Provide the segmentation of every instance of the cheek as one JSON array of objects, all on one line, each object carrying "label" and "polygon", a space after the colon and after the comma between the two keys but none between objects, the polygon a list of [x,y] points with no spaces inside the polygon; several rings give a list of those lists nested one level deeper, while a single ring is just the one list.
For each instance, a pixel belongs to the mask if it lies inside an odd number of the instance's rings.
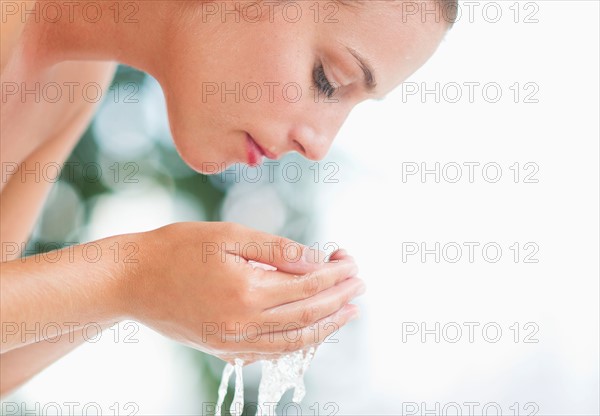
[{"label": "cheek", "polygon": [[187,77],[173,75],[169,80],[162,84],[167,102],[167,108],[169,123],[175,146],[182,159],[193,169],[200,172],[207,172],[206,166],[228,162],[226,155],[230,158],[232,153],[230,149],[234,144],[232,140],[227,140],[228,127],[232,123],[229,119],[232,114],[227,108],[227,103],[220,100],[220,95],[211,95],[213,85],[219,85],[214,81],[201,81],[196,77]]},{"label": "cheek", "polygon": [[172,51],[165,74],[160,81],[166,96],[170,123],[176,147],[185,161],[197,171],[203,162],[220,160],[227,156],[239,153],[241,132],[258,128],[269,129],[279,126],[282,131],[293,115],[301,111],[302,103],[315,94],[311,89],[311,69],[314,64],[313,51],[306,42],[301,46],[302,33],[290,30],[289,25],[278,28],[268,24],[266,28],[234,29],[230,32],[215,35],[218,39],[205,38],[199,43],[197,37],[183,34],[177,40],[176,50]]},{"label": "cheek", "polygon": [[206,121],[208,125],[217,125],[221,121],[227,123],[241,118],[249,110],[256,109],[267,110],[270,104],[285,105],[294,100],[300,89],[303,96],[309,93],[309,78],[312,59],[306,57],[312,55],[310,51],[300,49],[296,46],[292,47],[294,38],[288,36],[274,35],[274,40],[270,41],[261,38],[266,35],[262,34],[254,39],[250,37],[224,47],[206,46],[193,52],[193,41],[187,40],[188,44],[181,48],[174,63],[170,67],[165,86],[169,91],[174,116],[188,111],[190,120]]}]

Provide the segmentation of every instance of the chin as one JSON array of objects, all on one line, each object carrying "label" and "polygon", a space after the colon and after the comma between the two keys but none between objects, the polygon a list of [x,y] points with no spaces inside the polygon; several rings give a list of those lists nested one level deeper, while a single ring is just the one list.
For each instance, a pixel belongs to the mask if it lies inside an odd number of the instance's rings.
[{"label": "chin", "polygon": [[213,175],[221,173],[234,164],[235,163],[228,163],[224,162],[220,163],[212,162],[205,162],[200,168],[192,167],[196,172],[206,175]]},{"label": "chin", "polygon": [[216,162],[215,159],[200,158],[192,160],[187,159],[182,157],[185,163],[192,169],[197,172],[201,174],[208,175],[213,175],[218,174],[224,171],[229,167],[233,165],[236,162],[230,162],[222,161]]},{"label": "chin", "polygon": [[203,153],[196,145],[194,151],[184,145],[178,144],[175,140],[175,147],[179,155],[186,164],[193,170],[201,174],[208,175],[212,175],[220,173],[227,169],[230,166],[234,164],[234,162],[227,162],[213,153],[209,154]]}]

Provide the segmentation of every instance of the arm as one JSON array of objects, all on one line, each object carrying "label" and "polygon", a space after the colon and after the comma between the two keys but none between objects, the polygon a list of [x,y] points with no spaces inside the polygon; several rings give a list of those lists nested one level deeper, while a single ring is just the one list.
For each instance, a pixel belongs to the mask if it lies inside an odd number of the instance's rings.
[{"label": "arm", "polygon": [[[22,175],[22,171],[40,170],[35,166],[61,165],[65,162],[90,122],[97,104],[93,103],[82,103],[75,101],[71,108],[66,108],[64,118],[56,121],[55,131],[48,131],[48,137],[23,160],[19,159],[11,149],[18,146],[21,137],[8,134],[3,130],[0,136],[0,160],[2,167],[0,186],[0,240],[2,244],[2,261],[12,260],[19,257],[22,244],[26,243],[44,205],[45,200],[54,182],[41,178],[36,180],[35,175]],[[61,71],[65,72],[64,77],[70,81],[82,83],[96,82],[105,90],[109,85],[116,68],[115,63],[78,62],[76,66],[67,67],[64,63]],[[7,245],[12,246],[10,251],[5,250]],[[18,247],[17,251],[12,250],[14,246]],[[27,111],[27,107],[23,107],[22,111]]]},{"label": "arm", "polygon": [[33,8],[35,1],[31,0],[25,1],[20,4],[6,0],[0,0],[0,7],[2,11],[2,18],[0,21],[1,48],[0,49],[0,73],[9,60],[13,52],[21,34],[25,26],[25,21],[21,17],[19,12],[20,7],[26,7],[29,11]]},{"label": "arm", "polygon": [[[128,238],[124,235],[95,242],[93,247],[85,245],[71,247],[52,253],[52,262],[49,257],[34,256],[1,264],[0,283],[0,315],[1,319],[0,368],[0,396],[13,390],[84,341],[83,326],[96,322],[104,329],[119,320],[121,309],[119,295],[119,278],[126,267],[122,262],[115,261],[115,242],[122,248]],[[97,262],[92,263],[95,258],[98,247],[102,253]]]},{"label": "arm", "polygon": [[[66,334],[62,334],[58,341],[52,340],[42,340],[24,347],[15,349],[0,355],[0,397],[4,397],[22,385],[38,373],[86,341],[88,335],[81,329]],[[110,324],[101,325],[103,330],[109,327]]]},{"label": "arm", "polygon": [[130,263],[124,263],[127,236],[116,236],[92,243],[74,246],[41,255],[36,255],[13,261],[1,263],[0,284],[0,313],[2,324],[2,338],[0,344],[0,353],[4,353],[30,344],[81,328],[90,323],[117,322],[122,315],[123,311],[119,286],[123,269]]},{"label": "arm", "polygon": [[[2,327],[1,353],[3,368],[8,360],[16,360],[2,378],[2,392],[8,392],[75,346],[74,345],[50,346],[48,341],[34,344],[81,328],[90,323],[106,324],[132,318],[172,339],[227,360],[242,358],[248,363],[263,357],[270,358],[321,343],[327,337],[356,316],[356,307],[347,303],[363,292],[363,283],[356,277],[357,269],[351,256],[343,256],[335,262],[323,263],[324,254],[286,239],[228,223],[180,223],[147,232],[114,237],[53,252],[40,258],[35,256],[3,263],[0,275],[0,315]],[[269,271],[252,267],[249,260],[274,266],[277,270]],[[35,355],[36,361],[23,369],[18,367],[21,360]],[[131,253],[131,244],[135,249],[135,263],[124,263]],[[250,332],[239,332],[234,328],[252,328]],[[247,250],[248,246],[266,248],[259,250]],[[290,255],[291,245],[297,255]]]}]

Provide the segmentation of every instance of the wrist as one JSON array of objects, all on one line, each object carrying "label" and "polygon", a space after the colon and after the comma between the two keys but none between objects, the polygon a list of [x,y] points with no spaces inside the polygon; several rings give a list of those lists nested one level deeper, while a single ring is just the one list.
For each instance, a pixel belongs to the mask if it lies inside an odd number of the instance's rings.
[{"label": "wrist", "polygon": [[101,240],[102,250],[108,254],[103,260],[107,271],[108,306],[110,319],[116,321],[137,318],[137,309],[140,302],[139,295],[139,284],[145,273],[141,270],[144,263],[141,259],[141,246],[142,234],[125,234]]}]

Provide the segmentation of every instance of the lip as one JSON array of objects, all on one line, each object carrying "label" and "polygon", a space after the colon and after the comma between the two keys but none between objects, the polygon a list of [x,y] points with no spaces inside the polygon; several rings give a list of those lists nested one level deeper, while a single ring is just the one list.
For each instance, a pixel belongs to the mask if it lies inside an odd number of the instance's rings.
[{"label": "lip", "polygon": [[260,165],[264,156],[264,152],[260,146],[256,142],[249,133],[246,134],[247,150],[247,161],[250,166],[255,166]]},{"label": "lip", "polygon": [[265,156],[269,159],[275,160],[280,158],[279,157],[279,156],[266,150],[266,149],[261,148],[261,150]]},{"label": "lip", "polygon": [[246,133],[247,143],[247,152],[248,164],[252,166],[260,165],[264,156],[270,159],[276,159],[277,155],[267,151],[259,145],[253,137],[248,133]]}]

